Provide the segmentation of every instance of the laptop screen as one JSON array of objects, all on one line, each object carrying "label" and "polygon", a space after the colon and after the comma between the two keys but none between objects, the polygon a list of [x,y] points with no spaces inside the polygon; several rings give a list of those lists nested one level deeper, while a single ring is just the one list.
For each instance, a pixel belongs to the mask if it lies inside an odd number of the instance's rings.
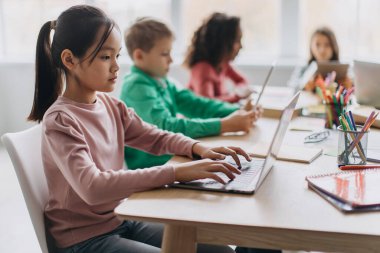
[{"label": "laptop screen", "polygon": [[[256,167],[251,165],[245,168],[244,176],[237,177],[238,180],[233,180],[224,185],[219,183],[212,179],[201,179],[183,183],[177,182],[170,186],[174,187],[218,191],[240,193],[253,194],[258,188],[264,180],[266,176],[271,170],[276,159],[285,135],[287,129],[300,94],[300,92],[298,92],[284,109],[271,143],[267,156],[264,160],[264,164],[262,159],[254,159],[253,162],[258,162]],[[227,179],[225,175],[219,175]]]},{"label": "laptop screen", "polygon": [[380,92],[380,63],[359,61],[354,59],[354,72],[355,78],[354,82],[355,84],[355,93],[358,103],[360,104],[373,106],[380,109],[380,98],[379,100]]},{"label": "laptop screen", "polygon": [[276,62],[274,61],[272,64],[268,73],[262,87],[257,99],[256,98],[255,107],[257,107],[258,106],[261,98],[265,89],[265,88],[267,85],[269,81],[271,75],[275,67]]},{"label": "laptop screen", "polygon": [[274,164],[276,160],[288,127],[291,120],[294,109],[298,101],[300,95],[299,91],[292,99],[288,105],[287,105],[283,111],[278,125],[270,146],[268,152],[263,168],[258,178],[258,182],[257,187],[261,184],[269,172]]}]

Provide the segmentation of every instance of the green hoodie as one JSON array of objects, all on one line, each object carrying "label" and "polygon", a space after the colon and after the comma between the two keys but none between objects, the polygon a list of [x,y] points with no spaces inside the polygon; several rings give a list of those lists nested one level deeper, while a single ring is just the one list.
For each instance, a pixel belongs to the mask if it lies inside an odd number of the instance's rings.
[{"label": "green hoodie", "polygon": [[[180,89],[176,87],[174,83],[165,78],[155,79],[140,69],[135,66],[131,66],[131,72],[124,77],[121,95],[121,99],[125,102],[128,107],[132,107],[143,120],[156,126],[161,129],[183,134],[192,138],[219,135],[221,130],[221,122],[220,118],[226,116],[239,109],[237,105],[210,99],[198,96],[188,89]],[[157,156],[149,154],[145,152],[127,147],[125,150],[125,158],[129,169],[144,168],[164,164],[173,156],[169,155]],[[178,116],[179,113],[185,117]]]}]

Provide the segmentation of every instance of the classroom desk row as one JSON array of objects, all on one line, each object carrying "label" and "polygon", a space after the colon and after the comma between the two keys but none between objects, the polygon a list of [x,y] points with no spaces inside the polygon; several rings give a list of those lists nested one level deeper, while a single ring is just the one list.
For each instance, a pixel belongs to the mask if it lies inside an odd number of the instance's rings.
[{"label": "classroom desk row", "polygon": [[[338,171],[336,164],[336,157],[331,154],[337,146],[337,136],[333,131],[328,140],[317,144],[304,144],[302,139],[311,132],[297,131],[292,131],[288,129],[284,143],[300,146],[306,145],[323,147],[326,152],[310,164],[297,163],[278,161],[261,186],[254,195],[248,195],[177,189],[160,189],[134,194],[115,209],[116,214],[122,219],[165,223],[165,229],[162,252],[169,253],[195,253],[196,243],[235,245],[251,247],[294,250],[311,250],[333,252],[378,252],[380,248],[380,212],[353,214],[348,215],[339,211],[314,192],[307,188],[305,176]],[[238,145],[248,150],[251,144],[258,141],[268,142],[272,137],[278,122],[274,119],[262,118],[248,135],[230,135],[201,139],[211,145],[221,144],[226,145]],[[379,149],[380,143],[380,131],[372,129],[369,138],[369,148]],[[304,122],[322,128],[324,124],[323,120],[304,118],[296,118],[297,124]]]}]

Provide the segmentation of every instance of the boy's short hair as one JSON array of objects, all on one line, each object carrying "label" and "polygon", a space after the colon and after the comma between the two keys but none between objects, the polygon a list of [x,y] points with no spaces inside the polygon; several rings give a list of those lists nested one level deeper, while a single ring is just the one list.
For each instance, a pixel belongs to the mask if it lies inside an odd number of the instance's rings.
[{"label": "boy's short hair", "polygon": [[172,31],[163,23],[159,21],[155,20],[151,18],[140,18],[130,27],[126,30],[124,35],[125,39],[126,48],[130,57],[133,58],[133,51],[136,49],[141,49],[145,52],[149,52],[153,48],[156,41],[160,39],[169,37],[173,37]]}]

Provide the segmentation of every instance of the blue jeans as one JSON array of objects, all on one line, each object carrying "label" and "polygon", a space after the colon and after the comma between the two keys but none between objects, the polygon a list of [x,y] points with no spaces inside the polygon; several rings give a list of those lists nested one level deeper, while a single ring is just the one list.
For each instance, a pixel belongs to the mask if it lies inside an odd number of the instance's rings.
[{"label": "blue jeans", "polygon": [[[131,221],[126,221],[114,230],[110,232],[87,240],[74,245],[70,247],[58,250],[58,253],[106,253],[110,252],[115,253],[159,253],[161,245],[164,226],[162,224]],[[234,253],[233,249],[227,246],[205,245],[198,245],[197,253],[210,253],[214,252],[227,253]]]},{"label": "blue jeans", "polygon": [[[159,253],[161,245],[164,227],[163,224],[132,221],[126,221],[114,230],[108,233],[94,237],[82,242],[76,244],[67,248],[58,249],[57,253]],[[197,253],[234,253],[235,251],[231,248],[227,246],[212,245],[198,244],[197,249]],[[246,249],[237,247],[235,252],[244,253],[260,253],[262,252],[255,249]]]}]

